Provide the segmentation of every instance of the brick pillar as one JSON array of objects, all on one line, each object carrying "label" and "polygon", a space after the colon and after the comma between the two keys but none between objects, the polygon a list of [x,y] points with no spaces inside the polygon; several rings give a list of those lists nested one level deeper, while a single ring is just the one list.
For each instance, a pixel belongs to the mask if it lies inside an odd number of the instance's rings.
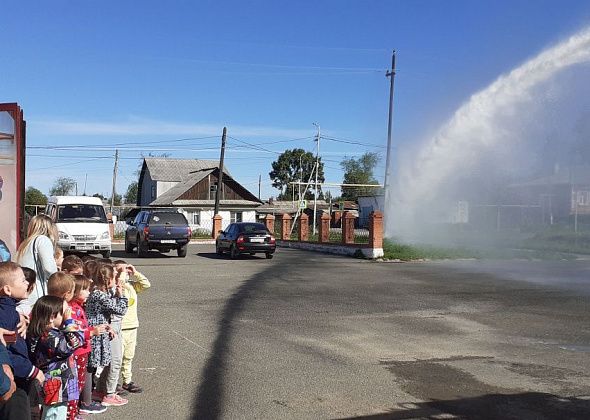
[{"label": "brick pillar", "polygon": [[291,216],[287,213],[284,213],[279,215],[279,219],[281,224],[281,239],[284,240],[289,240],[290,238],[291,224],[292,220]]},{"label": "brick pillar", "polygon": [[309,217],[306,213],[302,213],[300,217],[299,229],[299,233],[298,237],[299,241],[308,241],[309,239]]},{"label": "brick pillar", "polygon": [[341,222],[342,214],[342,212],[338,210],[337,210],[332,213],[333,215],[332,226],[335,227],[339,227]]},{"label": "brick pillar", "polygon": [[265,225],[266,227],[270,232],[273,236],[275,234],[274,230],[275,226],[275,216],[271,214],[267,214],[265,218]]},{"label": "brick pillar", "polygon": [[216,214],[213,218],[213,223],[212,236],[215,240],[219,234],[218,232],[222,229],[222,217],[218,214]]},{"label": "brick pillar", "polygon": [[329,242],[330,230],[330,216],[323,212],[320,218],[319,233],[319,239],[318,237],[319,242],[324,243],[325,243]]},{"label": "brick pillar", "polygon": [[345,211],[342,217],[342,243],[349,244],[354,243],[354,226],[355,216],[351,212]]},{"label": "brick pillar", "polygon": [[369,217],[369,246],[372,248],[383,248],[383,213],[379,211],[372,211]]}]

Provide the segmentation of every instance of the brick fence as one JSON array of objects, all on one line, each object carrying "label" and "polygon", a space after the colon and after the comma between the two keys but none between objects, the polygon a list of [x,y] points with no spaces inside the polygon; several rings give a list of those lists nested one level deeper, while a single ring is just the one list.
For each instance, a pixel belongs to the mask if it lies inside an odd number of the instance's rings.
[{"label": "brick fence", "polygon": [[320,219],[318,234],[315,241],[309,240],[309,227],[307,214],[302,215],[298,225],[297,240],[290,239],[291,235],[292,217],[288,214],[279,214],[277,218],[279,222],[280,232],[275,232],[275,218],[272,214],[266,217],[265,223],[270,232],[277,237],[277,245],[285,247],[311,250],[321,252],[345,255],[357,255],[361,254],[366,258],[373,259],[383,257],[383,214],[376,210],[369,215],[369,243],[355,243],[355,216],[349,212],[345,212],[342,216],[342,239],[338,242],[330,242],[330,216],[324,213]]}]

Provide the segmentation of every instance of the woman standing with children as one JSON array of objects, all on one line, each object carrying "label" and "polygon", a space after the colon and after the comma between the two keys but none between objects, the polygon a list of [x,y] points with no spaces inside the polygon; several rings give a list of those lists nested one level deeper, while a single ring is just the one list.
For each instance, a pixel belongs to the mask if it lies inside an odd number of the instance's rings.
[{"label": "woman standing with children", "polygon": [[55,249],[58,237],[57,227],[47,215],[37,215],[31,219],[28,226],[27,237],[21,244],[18,249],[16,255],[16,261],[20,266],[29,268],[35,271],[36,275],[36,284],[29,297],[19,303],[19,311],[23,314],[29,314],[35,302],[41,297],[47,294],[47,282],[50,276],[58,270],[55,258]]}]

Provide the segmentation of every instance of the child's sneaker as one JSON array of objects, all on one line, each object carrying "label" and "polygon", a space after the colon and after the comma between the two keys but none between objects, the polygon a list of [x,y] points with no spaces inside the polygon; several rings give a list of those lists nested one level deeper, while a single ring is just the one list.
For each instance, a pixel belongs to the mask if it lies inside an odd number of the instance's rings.
[{"label": "child's sneaker", "polygon": [[116,394],[112,394],[114,395],[109,395],[105,396],[102,400],[102,405],[107,406],[120,406],[124,405],[128,403],[128,400],[123,398]]},{"label": "child's sneaker", "polygon": [[122,387],[124,389],[131,393],[140,393],[143,391],[142,388],[137,385],[133,382],[131,382],[127,384],[123,384]]},{"label": "child's sneaker", "polygon": [[93,400],[90,404],[80,403],[80,410],[79,410],[81,414],[97,414],[102,413],[107,410],[107,407]]}]

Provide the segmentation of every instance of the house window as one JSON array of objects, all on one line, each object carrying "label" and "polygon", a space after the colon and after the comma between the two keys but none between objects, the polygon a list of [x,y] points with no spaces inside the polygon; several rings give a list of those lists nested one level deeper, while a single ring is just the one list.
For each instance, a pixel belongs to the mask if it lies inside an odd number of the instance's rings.
[{"label": "house window", "polygon": [[215,200],[216,197],[217,185],[211,185],[210,187],[210,191],[209,195],[210,195],[209,199],[211,200]]},{"label": "house window", "polygon": [[201,212],[199,211],[193,213],[193,224],[198,225],[202,224],[201,223]]},{"label": "house window", "polygon": [[156,198],[156,186],[155,184],[151,186],[151,197],[152,199]]},{"label": "house window", "polygon": [[230,219],[231,223],[242,222],[242,212],[232,212],[234,211],[230,212]]}]

